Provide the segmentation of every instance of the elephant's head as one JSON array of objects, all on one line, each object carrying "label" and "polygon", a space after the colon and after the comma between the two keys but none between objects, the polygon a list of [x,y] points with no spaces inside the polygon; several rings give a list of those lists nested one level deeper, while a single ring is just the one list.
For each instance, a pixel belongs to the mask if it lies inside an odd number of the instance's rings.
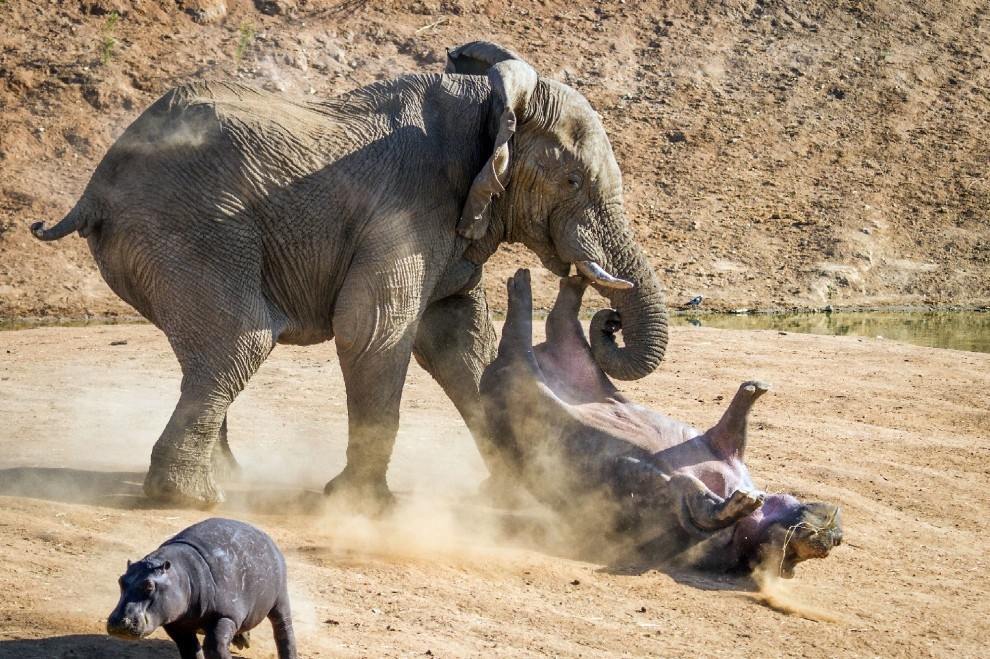
[{"label": "elephant's head", "polygon": [[[488,42],[472,42],[448,51],[448,73],[487,76],[491,87],[491,134],[493,144],[489,159],[474,179],[457,231],[475,242],[466,255],[484,261],[502,241],[521,242],[537,254],[545,266],[560,277],[568,274],[572,265],[609,299],[615,310],[602,310],[592,320],[590,342],[597,362],[609,376],[622,380],[640,379],[654,370],[662,359],[667,341],[667,318],[661,286],[646,256],[636,243],[624,213],[621,174],[600,119],[583,95],[562,83],[539,77],[531,66],[506,49]],[[618,346],[613,333],[621,325],[624,347]]]}]

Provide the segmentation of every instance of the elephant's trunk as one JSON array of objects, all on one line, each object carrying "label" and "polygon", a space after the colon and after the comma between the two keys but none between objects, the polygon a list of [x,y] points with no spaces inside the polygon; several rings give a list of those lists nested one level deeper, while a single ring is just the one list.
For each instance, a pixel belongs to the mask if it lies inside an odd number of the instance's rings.
[{"label": "elephant's trunk", "polygon": [[[556,241],[561,257],[577,265],[579,270],[610,303],[620,317],[623,345],[618,345],[614,332],[614,313],[609,309],[596,314],[591,323],[589,340],[595,360],[606,374],[618,380],[634,380],[644,377],[654,371],[663,359],[667,343],[667,315],[662,287],[646,256],[635,242],[620,206],[599,211],[594,221],[589,218],[575,231]],[[588,260],[605,272],[589,269]],[[624,286],[628,281],[633,287]]]}]

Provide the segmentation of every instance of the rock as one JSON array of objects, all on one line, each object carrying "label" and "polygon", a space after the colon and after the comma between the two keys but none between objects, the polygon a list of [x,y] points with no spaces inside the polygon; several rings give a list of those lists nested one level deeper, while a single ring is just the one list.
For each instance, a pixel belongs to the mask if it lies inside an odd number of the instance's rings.
[{"label": "rock", "polygon": [[180,5],[184,12],[190,15],[195,22],[202,24],[207,24],[215,22],[223,18],[227,15],[227,5],[225,0],[181,0]]},{"label": "rock", "polygon": [[254,4],[257,10],[268,15],[287,15],[295,12],[297,8],[297,4],[296,0],[254,0]]},{"label": "rock", "polygon": [[114,12],[120,16],[125,16],[131,11],[131,3],[123,0],[87,0],[82,3],[83,10],[92,15],[108,15]]},{"label": "rock", "polygon": [[669,142],[673,144],[676,143],[686,142],[686,135],[681,131],[676,130],[674,131],[669,131],[666,136]]}]

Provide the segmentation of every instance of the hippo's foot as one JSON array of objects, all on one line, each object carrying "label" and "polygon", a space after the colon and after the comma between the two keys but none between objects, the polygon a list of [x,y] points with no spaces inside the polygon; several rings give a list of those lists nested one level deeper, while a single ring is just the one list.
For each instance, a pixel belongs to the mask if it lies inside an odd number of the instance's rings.
[{"label": "hippo's foot", "polygon": [[231,641],[232,645],[241,650],[246,649],[250,647],[250,636],[249,631],[245,631],[234,635]]},{"label": "hippo's foot", "polygon": [[736,490],[725,501],[716,513],[717,519],[730,523],[747,516],[762,506],[766,496],[761,492],[746,490]]},{"label": "hippo's foot", "polygon": [[210,467],[193,467],[182,465],[157,466],[153,464],[144,481],[144,492],[150,498],[167,503],[199,508],[208,508],[223,502],[225,498],[222,489],[216,484]]},{"label": "hippo's foot", "polygon": [[371,517],[378,517],[388,512],[395,507],[396,501],[395,497],[389,489],[386,480],[382,477],[376,478],[356,475],[346,467],[343,471],[325,485],[324,494],[329,498],[332,505],[337,505],[357,513]]}]

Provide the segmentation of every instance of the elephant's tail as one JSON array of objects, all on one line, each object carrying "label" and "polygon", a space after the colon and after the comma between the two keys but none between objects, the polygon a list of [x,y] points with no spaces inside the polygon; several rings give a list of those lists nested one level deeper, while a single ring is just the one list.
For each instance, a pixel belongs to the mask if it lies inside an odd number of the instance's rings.
[{"label": "elephant's tail", "polygon": [[58,240],[75,231],[79,231],[81,236],[85,237],[100,224],[101,218],[99,214],[92,212],[86,196],[84,195],[67,215],[53,227],[46,229],[43,221],[36,222],[31,225],[30,229],[35,238],[44,241]]}]

